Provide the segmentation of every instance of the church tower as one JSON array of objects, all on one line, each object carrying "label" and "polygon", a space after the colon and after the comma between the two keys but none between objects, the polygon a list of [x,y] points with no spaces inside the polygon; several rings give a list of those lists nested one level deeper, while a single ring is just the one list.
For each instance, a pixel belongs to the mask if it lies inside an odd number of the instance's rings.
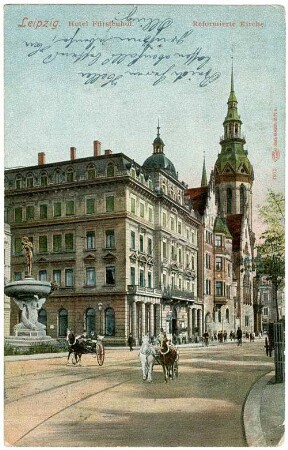
[{"label": "church tower", "polygon": [[241,214],[247,215],[249,225],[252,229],[252,186],[254,178],[253,168],[248,158],[248,151],[244,149],[245,142],[245,136],[241,133],[242,122],[238,113],[237,104],[238,104],[234,89],[234,79],[233,66],[232,64],[231,81],[231,88],[228,100],[228,110],[223,124],[224,128],[224,134],[220,139],[221,151],[218,156],[215,166],[216,199],[219,211],[222,216]]}]

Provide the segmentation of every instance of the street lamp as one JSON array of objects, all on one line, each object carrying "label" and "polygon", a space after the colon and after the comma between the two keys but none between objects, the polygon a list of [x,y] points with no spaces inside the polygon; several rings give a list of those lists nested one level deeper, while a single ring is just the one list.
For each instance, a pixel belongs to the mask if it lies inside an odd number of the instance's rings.
[{"label": "street lamp", "polygon": [[100,301],[100,303],[98,303],[98,308],[100,315],[100,335],[102,335],[102,313],[103,305]]}]

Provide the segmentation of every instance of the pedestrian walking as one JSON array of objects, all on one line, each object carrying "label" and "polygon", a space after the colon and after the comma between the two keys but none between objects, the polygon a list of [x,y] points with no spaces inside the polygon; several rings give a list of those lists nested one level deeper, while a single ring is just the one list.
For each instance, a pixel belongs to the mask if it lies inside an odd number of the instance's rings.
[{"label": "pedestrian walking", "polygon": [[238,346],[242,345],[242,334],[243,334],[241,329],[239,326],[236,333],[237,343]]},{"label": "pedestrian walking", "polygon": [[134,340],[131,332],[128,337],[128,341],[127,342],[130,348],[130,352],[131,351],[133,350],[133,346]]}]

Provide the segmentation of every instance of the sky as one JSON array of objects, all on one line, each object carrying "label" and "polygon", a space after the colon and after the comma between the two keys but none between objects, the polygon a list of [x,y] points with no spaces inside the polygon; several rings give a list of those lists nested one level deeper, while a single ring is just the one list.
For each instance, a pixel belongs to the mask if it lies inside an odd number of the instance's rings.
[{"label": "sky", "polygon": [[4,164],[6,168],[36,165],[38,152],[45,152],[47,163],[69,160],[71,145],[77,149],[77,158],[93,156],[93,140],[102,141],[102,151],[109,148],[115,153],[122,152],[141,164],[152,152],[152,142],[156,136],[158,119],[160,123],[160,133],[165,145],[165,154],[174,163],[180,179],[191,187],[200,186],[204,153],[208,175],[212,169],[221,149],[219,142],[227,109],[233,55],[235,90],[242,122],[242,132],[246,137],[248,156],[254,168],[255,177],[253,193],[255,232],[260,232],[257,216],[257,207],[264,202],[268,188],[284,192],[285,74],[285,37],[284,8],[278,5],[217,5],[107,4],[62,4],[43,5],[10,4],[4,8],[4,113],[4,137],[5,151]]}]

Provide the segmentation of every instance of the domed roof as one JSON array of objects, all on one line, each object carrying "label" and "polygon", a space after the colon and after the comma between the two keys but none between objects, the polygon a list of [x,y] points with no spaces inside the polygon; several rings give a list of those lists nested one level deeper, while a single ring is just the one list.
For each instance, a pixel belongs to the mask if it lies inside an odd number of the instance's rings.
[{"label": "domed roof", "polygon": [[174,166],[172,162],[166,157],[164,153],[154,153],[146,159],[143,165],[144,170],[145,169],[161,169],[165,171],[170,175],[177,179],[177,174]]}]

